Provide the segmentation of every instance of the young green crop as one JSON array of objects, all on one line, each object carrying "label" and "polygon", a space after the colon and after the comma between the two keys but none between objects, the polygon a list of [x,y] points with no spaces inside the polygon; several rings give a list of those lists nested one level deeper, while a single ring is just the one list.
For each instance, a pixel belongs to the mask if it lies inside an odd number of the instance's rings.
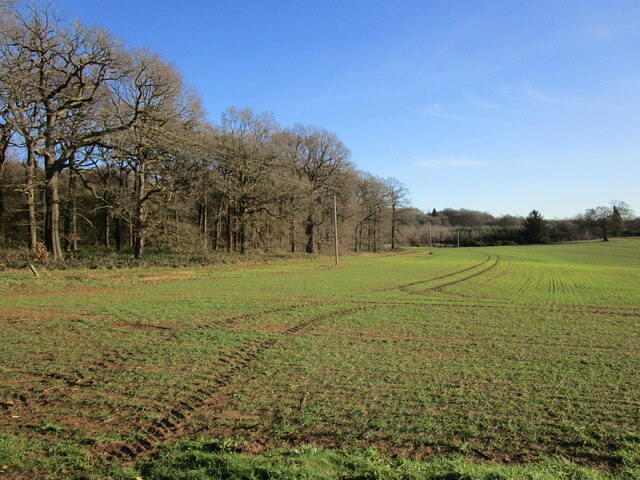
[{"label": "young green crop", "polygon": [[[340,267],[331,267],[329,259],[209,268],[43,272],[38,279],[18,271],[0,273],[0,431],[0,463],[9,475],[53,477],[61,470],[69,477],[86,475],[102,461],[157,473],[148,457],[160,448],[169,449],[178,440],[200,437],[234,439],[240,451],[257,452],[308,445],[348,450],[374,447],[383,454],[418,460],[454,455],[476,461],[503,464],[545,465],[558,457],[595,470],[632,478],[640,469],[640,369],[640,240],[633,239],[548,246],[438,249],[433,256],[423,249],[410,249],[399,254],[346,257]],[[16,461],[19,448],[27,457]],[[285,468],[270,460],[271,468]]]}]

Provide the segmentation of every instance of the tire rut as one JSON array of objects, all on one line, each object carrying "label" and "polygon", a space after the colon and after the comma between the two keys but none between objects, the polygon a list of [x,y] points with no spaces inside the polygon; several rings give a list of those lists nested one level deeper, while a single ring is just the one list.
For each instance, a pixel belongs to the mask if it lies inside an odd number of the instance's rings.
[{"label": "tire rut", "polygon": [[[303,333],[314,328],[324,321],[333,317],[370,309],[370,305],[358,305],[328,312],[310,318],[300,322],[288,328],[274,337],[249,342],[232,353],[221,358],[221,362],[230,365],[227,369],[216,376],[210,387],[197,389],[184,401],[165,412],[160,417],[149,424],[140,424],[138,431],[144,436],[126,444],[120,443],[106,450],[106,459],[133,460],[143,455],[154,453],[158,443],[165,442],[186,434],[194,433],[194,428],[190,420],[213,404],[219,408],[229,401],[224,398],[223,390],[227,389],[235,383],[239,375],[251,368],[263,356],[266,351],[289,338]],[[296,306],[301,308],[307,304]]]},{"label": "tire rut", "polygon": [[390,287],[372,292],[370,293],[375,293],[391,291],[396,290],[403,290],[409,287],[443,279],[452,277],[461,274],[479,267],[485,264],[491,259],[491,255],[487,255],[487,258],[483,261],[479,263],[463,269],[447,274],[432,278],[417,281],[392,287]]},{"label": "tire rut", "polygon": [[258,318],[268,314],[292,311],[297,309],[320,304],[322,302],[316,301],[310,301],[302,303],[266,309],[254,312],[249,312],[230,316],[204,324],[197,325],[196,328],[203,329],[209,329],[213,327],[218,328],[222,326],[229,325],[239,320],[246,320]]},{"label": "tire rut", "polygon": [[493,269],[498,263],[500,258],[496,255],[488,255],[488,259],[476,266],[483,265],[491,260],[491,258],[495,258],[495,260],[492,264],[485,268],[470,275],[458,279],[421,290],[417,291],[408,292],[406,293],[413,294],[421,294],[426,293],[432,291],[439,291],[446,287],[464,282],[470,279],[474,278],[487,272]]}]

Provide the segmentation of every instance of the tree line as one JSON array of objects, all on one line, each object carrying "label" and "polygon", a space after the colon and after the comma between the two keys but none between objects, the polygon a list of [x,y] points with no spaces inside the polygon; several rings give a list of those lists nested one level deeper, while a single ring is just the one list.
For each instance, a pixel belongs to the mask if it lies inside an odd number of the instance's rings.
[{"label": "tree line", "polygon": [[533,244],[587,240],[598,238],[607,241],[609,236],[640,236],[640,218],[634,217],[633,212],[624,201],[611,201],[609,205],[590,208],[583,213],[572,218],[547,220],[538,210],[533,210],[525,217],[507,215],[496,217],[489,213],[475,210],[446,208],[440,211],[434,209],[428,213],[412,208],[406,208],[399,213],[404,242],[413,245],[428,245],[430,230],[432,242],[441,245],[479,246]]},{"label": "tree line", "polygon": [[336,195],[344,245],[356,250],[364,248],[375,251],[385,244],[397,245],[396,212],[405,205],[407,189],[395,179],[382,179],[356,169],[350,161],[350,151],[337,136],[324,128],[300,124],[284,129],[270,113],[256,113],[249,109],[228,108],[215,125],[207,121],[198,96],[173,67],[148,49],[128,49],[108,32],[60,18],[49,6],[19,6],[7,1],[2,6],[0,58],[0,243],[37,249],[42,242],[52,259],[62,259],[67,251],[77,250],[79,241],[117,248],[131,247],[136,258],[141,258],[146,244],[174,249],[279,250],[317,252],[330,243],[332,202]]}]

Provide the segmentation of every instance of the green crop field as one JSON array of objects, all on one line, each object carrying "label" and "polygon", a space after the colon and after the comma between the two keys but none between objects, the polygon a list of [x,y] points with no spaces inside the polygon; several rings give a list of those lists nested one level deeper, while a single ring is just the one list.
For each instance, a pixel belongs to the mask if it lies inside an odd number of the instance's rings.
[{"label": "green crop field", "polygon": [[640,478],[640,239],[542,246],[446,249],[410,249],[397,254],[345,257],[337,268],[326,258],[203,268],[102,271],[49,271],[34,279],[27,271],[0,272],[0,478],[509,478]]}]

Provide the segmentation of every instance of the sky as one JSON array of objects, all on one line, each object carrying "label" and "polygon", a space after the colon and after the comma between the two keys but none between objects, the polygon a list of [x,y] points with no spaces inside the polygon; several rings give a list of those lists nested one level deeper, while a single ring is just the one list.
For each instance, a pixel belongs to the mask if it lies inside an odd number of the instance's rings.
[{"label": "sky", "polygon": [[272,112],[284,128],[300,123],[323,127],[337,134],[349,149],[355,167],[381,177],[395,177],[407,186],[412,205],[421,209],[466,208],[498,214],[525,215],[535,208],[547,218],[568,218],[613,200],[623,200],[640,215],[640,3],[636,0],[409,1],[237,0],[52,0],[64,15],[101,27],[122,38],[129,47],[147,47],[174,65],[200,94],[212,123],[230,106]]}]

